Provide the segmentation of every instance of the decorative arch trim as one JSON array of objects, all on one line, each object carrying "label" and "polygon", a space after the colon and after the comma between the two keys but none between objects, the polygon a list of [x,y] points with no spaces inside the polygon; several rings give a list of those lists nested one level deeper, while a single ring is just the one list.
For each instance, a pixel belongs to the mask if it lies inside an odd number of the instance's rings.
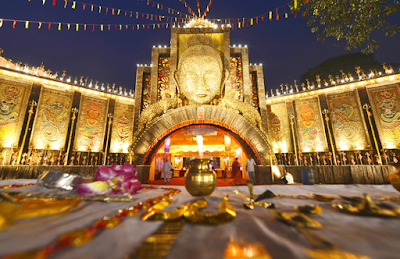
[{"label": "decorative arch trim", "polygon": [[242,116],[228,109],[222,107],[209,105],[204,105],[200,107],[205,110],[201,119],[198,118],[198,106],[185,106],[172,110],[156,119],[149,125],[149,127],[140,134],[132,145],[132,149],[136,157],[136,161],[142,164],[150,164],[152,155],[155,149],[159,146],[161,141],[169,135],[179,129],[194,125],[212,125],[217,126],[231,132],[244,148],[246,153],[254,154],[254,155],[260,163],[266,165],[270,163],[276,164],[276,160],[266,135],[261,131],[250,123]]}]

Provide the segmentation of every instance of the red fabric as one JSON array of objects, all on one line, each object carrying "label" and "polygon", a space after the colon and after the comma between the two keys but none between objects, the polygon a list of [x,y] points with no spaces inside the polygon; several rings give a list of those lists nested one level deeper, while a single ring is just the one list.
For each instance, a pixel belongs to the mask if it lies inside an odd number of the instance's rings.
[{"label": "red fabric", "polygon": [[232,175],[234,179],[234,183],[236,184],[240,184],[242,179],[241,174],[239,161],[238,163],[236,159],[232,164]]},{"label": "red fabric", "polygon": [[56,4],[56,0],[53,0],[53,6],[57,5]]}]

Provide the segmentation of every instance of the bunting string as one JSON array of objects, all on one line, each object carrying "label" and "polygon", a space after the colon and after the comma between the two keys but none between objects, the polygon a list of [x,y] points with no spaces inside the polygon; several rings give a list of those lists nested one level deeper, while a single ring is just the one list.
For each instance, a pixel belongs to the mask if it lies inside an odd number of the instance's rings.
[{"label": "bunting string", "polygon": [[[209,21],[213,23],[217,23],[230,24],[232,30],[248,27],[260,23],[258,22],[263,22],[267,19],[266,18],[270,21],[274,20],[272,19],[278,20],[280,19],[279,10],[279,9],[283,9],[285,20],[289,17],[285,6],[289,4],[288,3],[286,4],[281,6],[277,8],[276,7],[274,11],[271,10],[269,11],[254,17],[231,18],[217,19],[210,19]],[[296,14],[295,13],[295,18],[297,18]]]},{"label": "bunting string", "polygon": [[205,11],[204,12],[202,16],[203,20],[205,18],[210,9],[210,7],[213,2],[213,0],[210,0],[207,6]]},{"label": "bunting string", "polygon": [[[3,27],[5,22],[11,22],[14,29],[22,22],[27,30],[31,24],[37,24],[38,28],[46,27],[50,30],[56,28],[61,31],[62,29],[73,30],[77,31],[82,30],[86,31],[88,30],[95,31],[96,29],[100,29],[100,31],[112,30],[119,31],[130,29],[134,30],[145,29],[155,29],[175,27],[180,27],[192,19],[192,17],[186,18],[156,15],[129,11],[125,12],[132,12],[131,17],[134,13],[136,18],[140,17],[144,19],[157,21],[167,21],[163,23],[156,23],[146,24],[142,23],[134,24],[91,24],[77,23],[55,22],[34,21],[7,19],[0,19],[0,28]],[[284,18],[287,20],[288,16],[286,4],[254,17],[231,18],[215,19],[210,19],[209,21],[216,24],[217,28],[229,30],[229,29],[234,30],[252,26],[261,22],[279,20],[283,10]],[[82,4],[84,11],[86,7],[90,7],[92,11],[98,10],[101,14],[102,11],[107,14],[109,12],[114,15],[120,15],[122,10],[106,7],[68,0],[58,0],[63,1],[65,9],[68,5],[68,2],[72,3],[71,7],[76,8],[76,4]],[[208,5],[202,16],[204,18],[214,0],[210,0]],[[150,0],[139,0],[142,1],[146,1],[150,5],[156,5],[157,3]],[[57,5],[57,0],[52,0],[53,5]],[[186,5],[187,7],[185,0],[178,0]],[[298,2],[294,0],[294,8]],[[41,0],[44,5],[47,0]],[[174,14],[178,15],[179,14],[174,11]],[[195,14],[194,18],[198,18]],[[296,19],[296,12],[294,16]]]},{"label": "bunting string", "polygon": [[[176,10],[172,8],[166,6],[157,2],[149,0],[138,0],[136,1],[147,2],[147,5],[150,6],[150,2],[153,8],[158,8],[156,9],[164,10],[171,14],[176,14],[180,16],[182,16],[182,12]],[[189,15],[185,14],[183,14],[187,17]]]},{"label": "bunting string", "polygon": [[59,32],[65,29],[77,32],[81,30],[86,31],[90,31],[94,32],[96,29],[102,31],[109,31],[113,30],[116,31],[129,30],[158,29],[167,29],[173,27],[180,27],[184,25],[185,21],[181,22],[176,18],[175,22],[171,21],[170,23],[164,23],[142,24],[101,24],[79,23],[57,22],[39,21],[17,20],[4,18],[0,18],[0,28],[5,27],[7,23],[11,23],[13,28],[16,29],[18,24],[23,24],[26,29],[30,29],[34,24],[39,30],[46,26],[49,31],[56,27]]},{"label": "bunting string", "polygon": [[181,2],[187,9],[189,13],[193,16],[198,18],[190,7],[186,2],[185,0],[179,0],[179,2]]},{"label": "bunting string", "polygon": [[[71,7],[71,9],[77,9],[77,5],[81,6],[82,11],[88,9],[92,12],[102,13],[106,15],[111,14],[114,16],[121,16],[132,17],[137,19],[142,18],[140,19],[155,20],[160,21],[166,18],[174,18],[177,16],[167,16],[147,13],[137,12],[135,11],[116,8],[88,3],[78,1],[68,0],[58,0],[63,2],[64,8]],[[175,10],[167,7],[166,10],[168,13],[182,17],[182,13]],[[157,5],[153,1],[153,5],[160,9],[165,7],[157,3]],[[56,0],[53,0],[52,6],[56,6],[57,3]],[[184,13],[185,19],[190,16]],[[43,0],[43,5],[45,4],[45,0]],[[149,0],[143,0],[145,1],[150,2]]]},{"label": "bunting string", "polygon": [[198,13],[198,17],[201,17],[200,3],[199,0],[197,0],[197,7]]}]

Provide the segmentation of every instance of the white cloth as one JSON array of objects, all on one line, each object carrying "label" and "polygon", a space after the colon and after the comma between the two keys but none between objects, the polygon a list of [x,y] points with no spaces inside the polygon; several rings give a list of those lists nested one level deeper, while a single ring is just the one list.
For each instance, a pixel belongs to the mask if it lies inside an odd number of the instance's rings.
[{"label": "white cloth", "polygon": [[[245,195],[250,195],[246,186],[218,187],[210,196],[205,198],[209,206],[204,212],[217,212],[222,198],[229,194],[229,201],[238,215],[232,222],[217,226],[208,226],[187,223],[167,255],[167,259],[180,258],[203,259],[224,257],[224,252],[230,238],[240,239],[249,242],[258,242],[264,246],[272,258],[293,258],[306,259],[305,249],[313,249],[308,240],[294,228],[279,221],[265,208],[257,207],[253,210],[244,209],[243,204],[246,200],[232,192],[235,188]],[[400,220],[374,217],[364,217],[342,213],[332,207],[331,203],[318,202],[314,200],[273,198],[265,200],[274,203],[277,210],[294,211],[294,206],[317,204],[323,208],[322,214],[309,216],[323,224],[323,229],[313,231],[342,250],[368,256],[375,259],[394,259],[399,257],[400,227]],[[119,209],[130,207],[139,202],[162,195],[166,191],[161,189],[144,189],[135,194],[133,203],[111,202],[83,202],[76,208],[63,214],[29,218],[17,221],[7,228],[0,232],[0,257],[13,253],[42,248],[56,242],[58,237],[66,232],[92,226],[102,217],[116,215]],[[93,240],[85,245],[60,250],[53,257],[59,259],[82,258],[97,259],[120,258],[136,248],[162,225],[162,221],[141,221],[139,215],[123,218],[118,226],[103,230],[94,236]],[[379,197],[400,196],[400,194],[390,185],[261,185],[255,185],[254,194],[260,194],[268,189],[277,194],[296,195],[306,195],[312,193],[336,196],[338,201],[345,201],[338,196],[361,196],[367,192],[375,202]],[[174,201],[166,210],[170,211],[199,197],[191,197],[184,186],[167,186],[182,190],[178,195],[173,196]],[[2,192],[54,192],[54,190],[32,186],[24,188],[1,189]],[[0,180],[0,185],[31,183],[35,180]],[[400,206],[399,202],[385,202],[394,206]]]},{"label": "white cloth", "polygon": [[254,172],[255,170],[254,166],[256,165],[256,164],[253,158],[249,159],[247,159],[246,164],[246,172]]}]

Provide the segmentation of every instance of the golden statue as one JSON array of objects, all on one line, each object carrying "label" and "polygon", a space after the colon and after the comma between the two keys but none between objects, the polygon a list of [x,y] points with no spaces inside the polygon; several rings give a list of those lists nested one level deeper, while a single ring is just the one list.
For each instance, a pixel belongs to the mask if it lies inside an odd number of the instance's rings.
[{"label": "golden statue", "polygon": [[210,36],[203,35],[190,36],[187,42],[188,47],[182,54],[180,58],[177,71],[174,72],[173,77],[177,86],[178,90],[182,97],[186,97],[190,104],[206,104],[211,102],[216,97],[221,96],[221,91],[226,80],[228,78],[229,72],[223,69],[223,65],[221,57],[213,47],[213,42]]}]

